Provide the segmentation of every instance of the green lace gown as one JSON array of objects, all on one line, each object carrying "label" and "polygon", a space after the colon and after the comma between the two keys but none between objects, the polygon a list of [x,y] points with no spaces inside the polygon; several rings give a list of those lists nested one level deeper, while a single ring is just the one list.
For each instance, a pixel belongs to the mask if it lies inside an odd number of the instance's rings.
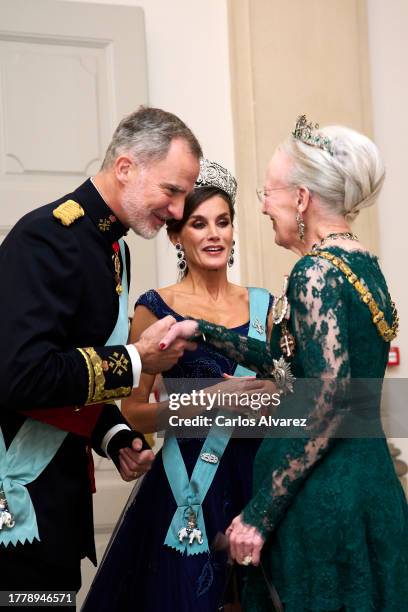
[{"label": "green lace gown", "polygon": [[[408,612],[408,515],[406,499],[395,472],[385,439],[381,437],[338,437],[345,413],[344,404],[334,401],[340,385],[353,379],[383,379],[389,346],[378,333],[368,308],[361,300],[356,290],[333,264],[321,258],[306,256],[297,262],[290,276],[288,294],[291,311],[289,326],[296,340],[296,350],[291,366],[297,380],[294,393],[283,400],[279,409],[281,417],[292,413],[296,402],[302,404],[302,394],[296,396],[296,388],[305,377],[320,381],[314,404],[310,409],[310,422],[318,423],[315,437],[265,438],[254,462],[254,496],[243,512],[244,521],[256,527],[266,540],[263,552],[263,560],[287,612],[318,612],[343,610],[349,612]],[[208,342],[226,355],[258,372],[263,378],[271,374],[272,358],[279,358],[280,325],[274,328],[270,346],[249,338],[241,337],[222,327],[200,321],[200,328]],[[360,251],[348,252],[336,247],[326,249],[341,257],[363,281],[391,324],[391,304],[385,280],[375,257]],[[251,568],[243,605],[246,612],[263,612],[272,608],[260,568]],[[380,388],[370,402],[371,418],[379,416]]]}]

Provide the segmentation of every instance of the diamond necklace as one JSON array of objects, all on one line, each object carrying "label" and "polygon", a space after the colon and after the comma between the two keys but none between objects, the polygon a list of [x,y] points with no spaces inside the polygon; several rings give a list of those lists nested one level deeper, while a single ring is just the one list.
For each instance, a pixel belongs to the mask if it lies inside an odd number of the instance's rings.
[{"label": "diamond necklace", "polygon": [[358,241],[358,237],[354,234],[351,232],[332,232],[334,233],[329,233],[328,235],[321,239],[319,243],[314,243],[311,250],[313,251],[319,248],[325,244],[327,240],[349,239],[350,240]]}]

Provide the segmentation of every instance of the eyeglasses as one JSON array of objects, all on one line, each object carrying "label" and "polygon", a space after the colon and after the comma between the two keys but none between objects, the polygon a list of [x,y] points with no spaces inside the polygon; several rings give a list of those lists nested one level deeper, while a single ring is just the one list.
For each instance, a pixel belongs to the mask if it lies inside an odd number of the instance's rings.
[{"label": "eyeglasses", "polygon": [[285,186],[281,187],[264,189],[266,188],[257,188],[256,191],[257,197],[261,204],[263,204],[267,196],[268,197],[269,196],[271,192],[281,190],[292,189],[295,187],[291,186]]}]

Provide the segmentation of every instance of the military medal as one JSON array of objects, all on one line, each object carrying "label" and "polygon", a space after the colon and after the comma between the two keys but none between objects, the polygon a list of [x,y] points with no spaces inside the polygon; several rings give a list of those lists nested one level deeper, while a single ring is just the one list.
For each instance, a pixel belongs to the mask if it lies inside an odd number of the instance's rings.
[{"label": "military medal", "polygon": [[121,280],[121,267],[119,255],[119,242],[113,242],[112,246],[114,253],[113,258],[115,271],[116,293],[120,296],[123,290]]},{"label": "military medal", "polygon": [[183,543],[184,539],[187,538],[190,545],[196,540],[198,544],[202,544],[203,542],[202,534],[201,530],[197,528],[197,519],[196,514],[190,507],[188,517],[187,526],[182,527],[178,532],[178,537],[180,542]]}]

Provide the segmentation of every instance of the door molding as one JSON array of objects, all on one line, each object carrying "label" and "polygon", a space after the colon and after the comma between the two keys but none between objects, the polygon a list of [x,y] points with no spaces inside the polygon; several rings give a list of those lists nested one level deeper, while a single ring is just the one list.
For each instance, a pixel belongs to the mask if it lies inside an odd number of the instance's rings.
[{"label": "door molding", "polygon": [[[275,245],[273,228],[261,214],[254,188],[263,185],[266,166],[275,148],[291,131],[299,114],[305,113],[321,125],[337,123],[347,125],[368,135],[372,135],[372,122],[368,51],[367,10],[365,0],[318,0],[282,2],[278,0],[228,0],[229,36],[236,165],[239,187],[237,210],[240,246],[241,280],[244,285],[264,286],[276,293],[281,290],[282,276],[290,271],[296,259],[293,254]],[[368,249],[379,252],[377,209],[373,207],[364,211],[354,225],[354,229]]]}]

